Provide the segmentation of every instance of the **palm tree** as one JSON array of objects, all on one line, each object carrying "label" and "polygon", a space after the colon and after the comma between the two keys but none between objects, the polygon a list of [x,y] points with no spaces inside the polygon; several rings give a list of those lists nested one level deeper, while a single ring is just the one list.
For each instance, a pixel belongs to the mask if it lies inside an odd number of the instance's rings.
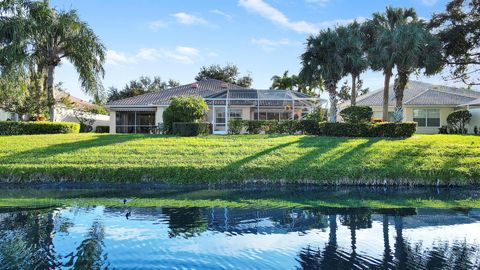
[{"label": "palm tree", "polygon": [[283,89],[292,90],[296,85],[295,75],[289,76],[288,74],[288,70],[287,70],[282,74],[284,75],[280,76],[276,75],[271,78],[272,82],[271,89]]},{"label": "palm tree", "polygon": [[397,27],[392,36],[393,50],[393,59],[397,69],[397,74],[394,83],[394,88],[396,103],[394,114],[395,123],[403,121],[403,101],[404,91],[410,75],[412,73],[423,69],[425,75],[432,75],[440,72],[443,66],[440,41],[429,32],[425,23],[421,22],[414,22]]},{"label": "palm tree", "polygon": [[357,90],[356,88],[357,84],[357,80],[362,72],[364,72],[368,67],[368,62],[364,50],[362,32],[360,28],[360,24],[355,21],[347,26],[339,26],[336,30],[342,43],[342,48],[341,53],[343,61],[343,66],[345,75],[350,74],[352,79],[351,96],[351,104],[352,106],[356,105]]},{"label": "palm tree", "polygon": [[0,31],[0,40],[1,46],[0,57],[2,65],[11,69],[20,69],[31,63],[35,64],[39,73],[43,74],[43,84],[47,92],[50,121],[54,121],[54,108],[55,100],[53,95],[55,70],[61,63],[64,58],[71,62],[78,73],[83,90],[97,98],[101,89],[100,80],[104,73],[103,64],[105,60],[106,49],[98,37],[88,25],[80,19],[75,11],[58,11],[49,7],[47,2],[40,2],[24,0],[9,1],[22,7],[21,11],[1,19],[1,25],[7,24],[9,31]]},{"label": "palm tree", "polygon": [[316,82],[323,81],[326,88],[329,94],[330,103],[329,118],[330,122],[335,123],[336,119],[338,98],[337,85],[344,73],[342,57],[340,53],[341,43],[337,32],[329,29],[320,32],[319,36],[310,36],[307,40],[307,46],[306,51],[301,55],[302,63],[302,69],[299,76],[306,82]]},{"label": "palm tree", "polygon": [[417,20],[417,14],[413,8],[405,9],[399,8],[387,7],[385,13],[375,13],[372,15],[372,19],[365,22],[362,27],[362,31],[364,35],[364,45],[372,69],[378,71],[383,71],[384,76],[383,99],[383,120],[387,122],[388,118],[389,88],[392,74],[394,66],[393,53],[393,36],[396,29],[400,26]]}]

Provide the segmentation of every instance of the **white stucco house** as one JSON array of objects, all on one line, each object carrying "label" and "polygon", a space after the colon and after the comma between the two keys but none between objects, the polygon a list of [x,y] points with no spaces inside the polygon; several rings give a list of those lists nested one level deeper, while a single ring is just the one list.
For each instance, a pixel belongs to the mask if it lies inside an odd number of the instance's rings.
[{"label": "white stucco house", "polygon": [[107,104],[110,114],[110,133],[150,133],[163,124],[163,112],[169,105],[171,98],[175,96],[202,96],[209,107],[205,120],[213,125],[213,134],[226,134],[228,130],[228,124],[230,119],[257,120],[269,120],[300,119],[311,111],[317,106],[324,104],[325,100],[289,90],[270,90],[247,89],[237,85],[213,79],[208,79],[168,89],[111,102]]},{"label": "white stucco house", "polygon": [[[480,92],[471,90],[430,84],[416,81],[409,81],[404,92],[404,121],[417,122],[417,133],[425,133],[429,134],[438,133],[441,126],[447,125],[447,116],[455,110],[464,109],[468,109],[472,114],[472,118],[467,128],[469,133],[473,133],[474,126],[480,127]],[[373,118],[382,119],[383,88],[361,96],[357,100],[357,105],[366,106],[370,106],[373,110]],[[393,115],[395,104],[395,95],[393,89],[393,85],[391,85],[389,90],[389,117],[388,121],[393,121]],[[339,111],[349,106],[351,102],[346,102],[339,105]]]}]

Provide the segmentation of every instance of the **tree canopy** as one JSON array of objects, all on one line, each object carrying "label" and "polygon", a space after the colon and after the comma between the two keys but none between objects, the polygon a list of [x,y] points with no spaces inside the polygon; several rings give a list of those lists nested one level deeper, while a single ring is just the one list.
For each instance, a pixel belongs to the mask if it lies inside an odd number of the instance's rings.
[{"label": "tree canopy", "polygon": [[127,83],[121,91],[114,87],[108,88],[108,102],[136,96],[148,93],[160,91],[169,88],[179,86],[180,84],[179,82],[172,79],[170,79],[166,82],[161,80],[160,76],[155,76],[152,78],[148,76],[142,76],[135,80],[131,80],[128,84]]},{"label": "tree canopy", "polygon": [[228,64],[223,67],[219,65],[211,65],[207,67],[203,66],[195,78],[196,81],[199,81],[207,79],[215,79],[234,84],[244,87],[249,88],[251,87],[253,81],[252,77],[248,74],[244,76],[240,76],[240,73],[237,66],[232,64]]}]

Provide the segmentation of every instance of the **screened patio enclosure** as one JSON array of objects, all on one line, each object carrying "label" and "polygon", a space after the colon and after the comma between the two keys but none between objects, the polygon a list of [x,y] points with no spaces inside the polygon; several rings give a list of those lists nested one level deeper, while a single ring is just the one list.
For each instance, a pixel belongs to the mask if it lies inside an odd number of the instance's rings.
[{"label": "screened patio enclosure", "polygon": [[233,119],[254,120],[278,120],[301,119],[317,107],[325,103],[322,98],[309,96],[305,94],[288,90],[268,90],[246,89],[230,89],[216,94],[205,97],[205,100],[208,105],[210,110],[209,117],[213,126],[213,134],[226,134],[228,131],[228,122]]}]

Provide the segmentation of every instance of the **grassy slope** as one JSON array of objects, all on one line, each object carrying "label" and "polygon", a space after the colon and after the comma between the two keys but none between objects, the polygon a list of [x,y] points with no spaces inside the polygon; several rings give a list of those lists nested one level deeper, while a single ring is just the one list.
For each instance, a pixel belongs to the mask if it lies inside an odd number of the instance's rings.
[{"label": "grassy slope", "polygon": [[480,184],[480,137],[449,135],[419,135],[406,139],[359,138],[354,139],[304,136],[272,136],[267,135],[235,136],[211,136],[196,138],[187,138],[147,135],[67,134],[69,135],[0,136],[0,178],[4,181],[18,182],[39,181],[115,181],[119,182],[162,181],[174,183],[233,183],[245,180],[263,180],[297,182],[338,183],[382,183],[386,179],[393,183],[434,184],[439,178],[443,184]]}]

